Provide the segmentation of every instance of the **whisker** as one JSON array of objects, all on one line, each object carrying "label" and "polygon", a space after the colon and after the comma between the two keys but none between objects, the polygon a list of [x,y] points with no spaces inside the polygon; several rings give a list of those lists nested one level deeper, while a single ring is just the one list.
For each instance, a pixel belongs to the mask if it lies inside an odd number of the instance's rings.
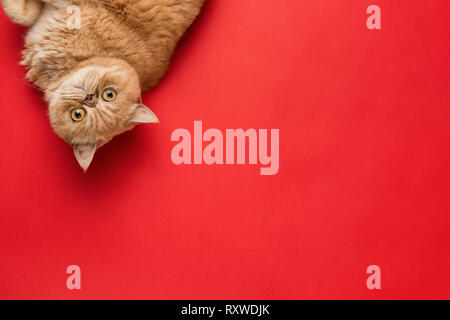
[{"label": "whisker", "polygon": [[42,89],[27,82],[23,80],[15,78],[15,80],[20,82],[28,86],[37,90],[41,92],[44,92],[44,90],[42,90]]},{"label": "whisker", "polygon": [[61,89],[57,91],[53,94],[55,97],[58,97],[64,100],[83,100],[86,98],[86,94],[84,90],[76,88],[73,88],[69,89]]}]

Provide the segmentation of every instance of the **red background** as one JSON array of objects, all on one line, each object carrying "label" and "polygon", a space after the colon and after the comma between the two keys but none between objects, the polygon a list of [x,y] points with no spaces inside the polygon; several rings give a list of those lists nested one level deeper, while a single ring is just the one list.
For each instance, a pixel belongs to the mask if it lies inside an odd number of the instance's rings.
[{"label": "red background", "polygon": [[[353,0],[211,0],[178,49],[169,74],[158,87],[143,96],[161,120],[161,125],[143,126],[119,137],[99,151],[86,176],[77,164],[70,148],[50,129],[42,96],[24,81],[25,70],[19,64],[25,29],[12,23],[0,12],[1,73],[0,162],[0,298],[62,299],[97,298],[195,299],[408,298],[450,298],[450,231],[449,20],[450,2],[446,0],[373,1]],[[259,176],[259,166],[175,166],[171,160],[171,132],[179,127],[193,131],[193,120],[203,120],[203,128],[280,128],[280,173],[275,176]],[[366,288],[366,268],[373,263],[382,267],[382,290],[373,292]],[[73,263],[82,269],[82,291],[69,291],[66,287],[66,268]],[[366,29],[366,8],[375,3],[382,9],[382,31]]]}]

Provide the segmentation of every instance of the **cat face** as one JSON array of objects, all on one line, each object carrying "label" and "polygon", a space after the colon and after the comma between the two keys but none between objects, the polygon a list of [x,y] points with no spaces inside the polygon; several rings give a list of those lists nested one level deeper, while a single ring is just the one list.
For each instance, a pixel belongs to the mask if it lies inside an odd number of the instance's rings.
[{"label": "cat face", "polygon": [[147,123],[157,123],[158,119],[153,112],[141,103],[141,91],[138,77],[133,68],[123,61],[115,59],[105,59],[89,62],[81,66],[64,78],[52,89],[47,92],[47,99],[49,103],[49,115],[51,124],[55,132],[67,142],[73,146],[75,155],[81,167],[86,171],[91,163],[96,150],[108,142],[115,136],[133,128],[136,124]]}]

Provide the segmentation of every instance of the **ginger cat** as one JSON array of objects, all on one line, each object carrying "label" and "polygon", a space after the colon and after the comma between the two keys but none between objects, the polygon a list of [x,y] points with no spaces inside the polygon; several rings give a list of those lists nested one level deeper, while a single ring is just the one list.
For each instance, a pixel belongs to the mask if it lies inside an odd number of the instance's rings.
[{"label": "ginger cat", "polygon": [[[2,4],[7,14],[14,22],[30,27],[26,36],[22,63],[28,69],[27,78],[44,91],[49,110],[50,122],[55,132],[67,142],[73,146],[75,155],[81,167],[86,171],[91,163],[96,150],[108,142],[115,136],[133,128],[138,124],[159,122],[152,111],[141,103],[141,90],[146,90],[156,85],[167,71],[174,50],[179,39],[196,18],[205,0],[2,0]],[[74,5],[80,10],[80,24],[78,28],[68,28],[68,21],[73,13],[69,7]]]}]

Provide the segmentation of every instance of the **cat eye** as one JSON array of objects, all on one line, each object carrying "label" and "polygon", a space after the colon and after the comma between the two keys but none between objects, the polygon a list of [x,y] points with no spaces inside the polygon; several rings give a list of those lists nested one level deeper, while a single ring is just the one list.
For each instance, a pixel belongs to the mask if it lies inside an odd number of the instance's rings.
[{"label": "cat eye", "polygon": [[76,108],[71,111],[71,117],[73,121],[78,122],[82,121],[85,117],[86,115],[86,111],[82,108]]},{"label": "cat eye", "polygon": [[117,96],[117,92],[113,89],[112,88],[108,88],[104,90],[102,97],[104,101],[110,102],[114,100]]}]

